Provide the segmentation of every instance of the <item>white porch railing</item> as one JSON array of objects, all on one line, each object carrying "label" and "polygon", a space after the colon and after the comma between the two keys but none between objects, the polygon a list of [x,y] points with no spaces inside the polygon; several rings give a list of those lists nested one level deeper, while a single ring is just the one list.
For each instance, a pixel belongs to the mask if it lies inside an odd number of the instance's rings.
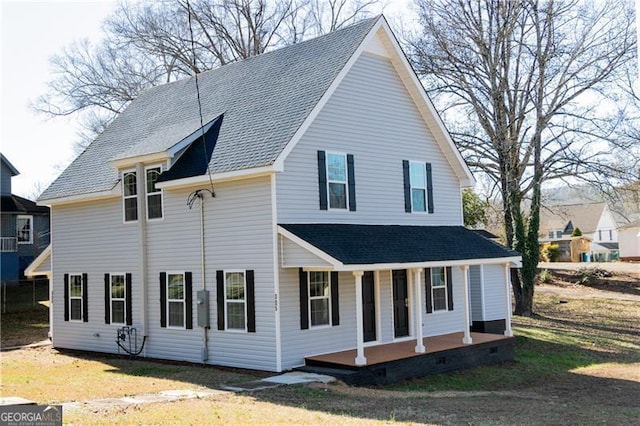
[{"label": "white porch railing", "polygon": [[16,252],[17,250],[17,238],[15,237],[0,237],[0,252]]}]

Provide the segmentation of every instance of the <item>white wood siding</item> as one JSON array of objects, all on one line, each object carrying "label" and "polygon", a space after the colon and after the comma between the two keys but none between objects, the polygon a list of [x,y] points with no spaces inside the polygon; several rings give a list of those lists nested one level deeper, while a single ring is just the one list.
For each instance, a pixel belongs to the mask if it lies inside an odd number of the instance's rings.
[{"label": "white wood siding", "polygon": [[[115,353],[118,349],[115,342],[117,329],[120,325],[104,323],[104,273],[132,273],[132,286],[133,326],[141,330],[141,309],[140,276],[138,272],[138,232],[136,224],[122,224],[122,203],[118,198],[64,206],[56,206],[52,208],[52,258],[53,276],[51,284],[52,288],[52,330],[54,347],[67,348]],[[64,273],[86,273],[88,277],[88,322],[64,321]]]},{"label": "white wood siding", "polygon": [[306,267],[330,267],[330,264],[324,260],[311,253],[285,237],[280,237],[281,257],[281,263],[283,267],[294,267],[299,265],[303,265]]},{"label": "white wood siding", "polygon": [[505,319],[506,315],[506,301],[504,291],[505,287],[504,278],[504,265],[483,265],[484,289],[484,309],[485,315],[484,320],[489,321],[501,319]]},{"label": "white wood siding", "polygon": [[[410,96],[388,60],[375,56],[363,55],[358,60],[285,161],[285,171],[277,177],[278,219],[280,223],[323,223],[462,225],[460,183],[421,117]],[[317,150],[333,151],[353,154],[355,158],[355,172],[357,203],[357,212],[351,212],[334,210],[320,211],[319,206]],[[404,209],[403,174],[402,160],[424,161],[432,163],[435,213],[406,213]]]},{"label": "white wood siding", "polygon": [[[453,293],[453,305],[454,309],[451,311],[439,311],[431,313],[426,313],[426,309],[423,305],[422,313],[423,317],[423,333],[425,337],[463,331],[464,327],[464,291],[463,274],[460,268],[454,266],[452,269]],[[426,288],[423,284],[422,289],[422,300],[426,302]],[[424,270],[422,273],[422,283],[424,283]]]},{"label": "white wood siding", "polygon": [[[273,242],[269,177],[216,184],[216,198],[205,198],[206,285],[210,293],[210,319],[208,363],[266,370],[276,370],[274,294],[273,277]],[[54,346],[105,352],[116,352],[115,335],[118,325],[104,325],[104,274],[111,272],[133,272],[133,326],[142,331],[142,306],[138,268],[138,225],[122,223],[122,200],[118,198],[54,208],[53,221],[55,240],[53,250],[54,282]],[[197,326],[196,292],[202,288],[200,260],[200,207],[197,201],[190,210],[187,205],[188,190],[164,191],[164,218],[147,224],[148,282],[148,338],[143,355],[156,358],[202,362],[203,329]],[[216,271],[228,269],[255,270],[256,333],[217,331]],[[160,272],[182,272],[193,272],[193,330],[160,327]],[[63,273],[77,273],[89,274],[89,323],[63,322]]]},{"label": "white wood siding", "polygon": [[300,309],[299,278],[298,269],[280,269],[280,307],[282,311],[281,319],[282,341],[282,355],[283,369],[290,369],[304,364],[304,357],[319,354],[354,348],[356,344],[355,293],[355,278],[351,272],[339,272],[339,300],[340,326],[327,326],[302,330],[300,326]]},{"label": "white wood siding", "polygon": [[481,265],[475,265],[469,267],[469,281],[470,295],[471,317],[472,321],[483,321],[484,317],[483,304],[484,304],[483,285],[482,279],[483,273]]}]

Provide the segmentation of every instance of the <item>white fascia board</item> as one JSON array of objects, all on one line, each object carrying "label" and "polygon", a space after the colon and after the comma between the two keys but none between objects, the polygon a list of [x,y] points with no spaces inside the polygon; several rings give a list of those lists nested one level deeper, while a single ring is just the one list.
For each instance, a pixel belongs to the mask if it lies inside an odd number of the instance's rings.
[{"label": "white fascia board", "polygon": [[51,244],[49,244],[32,262],[25,270],[24,275],[30,277],[37,276],[46,275],[51,273],[51,271],[35,272],[51,255]]},{"label": "white fascia board", "polygon": [[431,267],[463,266],[488,265],[492,265],[509,263],[513,267],[521,267],[521,257],[504,257],[505,258],[469,259],[442,261],[420,262],[396,263],[355,264],[345,264],[333,269],[337,271],[368,271],[383,270],[406,269],[419,269]]},{"label": "white fascia board", "polygon": [[[341,270],[337,268],[340,268],[346,267],[340,261],[336,259],[309,243],[287,230],[282,227],[283,226],[278,226],[278,233],[319,258],[327,262],[332,265],[334,270]],[[314,268],[318,270],[326,270],[326,268],[318,267],[313,267],[305,270],[314,270]]]},{"label": "white fascia board", "polygon": [[[434,133],[436,140],[445,142],[445,145],[438,143],[449,161],[453,161],[452,166],[457,173],[463,187],[473,187],[475,184],[475,180],[470,170],[453,141],[440,116],[433,105],[420,81],[401,48],[395,36],[384,19],[381,26],[384,31],[383,41],[393,52],[392,59],[392,63],[397,66],[396,70],[405,84],[414,99],[422,116],[427,125]],[[429,119],[432,118],[433,122]],[[431,123],[435,124],[435,127]]]},{"label": "white fascia board", "polygon": [[153,153],[130,157],[110,160],[109,163],[115,168],[120,170],[126,168],[135,167],[136,164],[140,163],[145,164],[152,163],[165,162],[171,159],[172,157],[168,151],[163,151],[161,152]]},{"label": "white fascia board", "polygon": [[[263,176],[282,171],[272,166],[263,166],[265,167],[260,167],[220,173],[215,173],[211,175],[211,181],[218,182],[237,180]],[[168,181],[163,182],[156,184],[156,187],[163,189],[173,189],[208,184],[210,181],[209,175],[206,174],[202,175]]]},{"label": "white fascia board", "polygon": [[68,204],[91,201],[97,200],[117,197],[121,196],[121,182],[117,181],[111,190],[102,191],[76,195],[62,197],[47,199],[37,201],[37,205],[50,207],[54,205],[61,205]]},{"label": "white fascia board", "polygon": [[276,159],[274,165],[280,169],[284,170],[284,162],[313,122],[351,69],[366,47],[371,39],[375,36],[377,31],[382,25],[385,18],[381,16],[368,33],[343,68],[338,74],[327,90],[316,104],[313,109],[281,152]]}]

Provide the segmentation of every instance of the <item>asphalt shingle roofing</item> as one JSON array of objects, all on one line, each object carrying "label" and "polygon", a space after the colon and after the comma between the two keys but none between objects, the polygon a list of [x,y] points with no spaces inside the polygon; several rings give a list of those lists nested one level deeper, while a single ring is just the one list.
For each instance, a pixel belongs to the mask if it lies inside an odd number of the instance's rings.
[{"label": "asphalt shingle roofing", "polygon": [[390,225],[316,224],[280,224],[281,227],[344,264],[365,264],[410,263],[518,257],[519,253],[508,249],[461,226],[412,226]]},{"label": "asphalt shingle roofing", "polygon": [[[379,18],[372,18],[326,35],[199,74],[198,78],[205,124],[224,113],[224,120],[209,167],[213,173],[224,172],[271,165],[309,114]],[[118,183],[118,171],[107,161],[165,151],[199,128],[200,121],[196,97],[195,78],[190,78],[152,88],[144,92],[127,107],[51,185],[39,198],[44,200],[110,190]]]}]

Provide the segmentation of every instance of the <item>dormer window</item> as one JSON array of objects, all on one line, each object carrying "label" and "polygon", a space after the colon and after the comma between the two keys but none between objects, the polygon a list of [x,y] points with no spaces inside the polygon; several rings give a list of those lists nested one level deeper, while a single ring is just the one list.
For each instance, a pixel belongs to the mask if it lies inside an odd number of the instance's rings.
[{"label": "dormer window", "polygon": [[128,171],[123,173],[123,199],[124,221],[127,222],[134,222],[138,220],[137,203],[137,179],[135,171]]},{"label": "dormer window", "polygon": [[161,166],[157,166],[153,167],[145,168],[146,193],[147,219],[159,219],[163,217],[162,196],[162,190],[156,187],[157,180],[162,171]]}]

